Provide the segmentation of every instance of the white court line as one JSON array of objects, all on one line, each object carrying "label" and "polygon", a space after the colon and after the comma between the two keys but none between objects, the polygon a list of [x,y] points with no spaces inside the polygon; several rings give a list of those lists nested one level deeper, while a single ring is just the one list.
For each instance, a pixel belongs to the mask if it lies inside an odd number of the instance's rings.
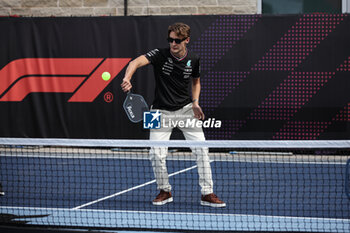
[{"label": "white court line", "polygon": [[69,211],[90,212],[113,213],[122,213],[153,214],[160,214],[183,215],[187,215],[194,216],[198,215],[207,216],[217,216],[240,217],[244,217],[257,218],[262,217],[266,218],[287,219],[297,219],[308,221],[306,220],[313,221],[311,220],[322,221],[339,221],[347,223],[348,221],[350,224],[350,219],[334,218],[323,218],[315,217],[293,216],[265,215],[243,214],[239,214],[207,213],[182,212],[157,211],[152,211],[118,210],[94,209],[80,209],[60,208],[56,208],[34,207],[20,207],[4,206],[0,206],[0,210],[2,209],[25,210],[50,211]]},{"label": "white court line", "polygon": [[[155,178],[154,180],[152,180],[143,184],[135,186],[129,189],[124,190],[108,196],[92,201],[76,207],[72,208],[73,210],[80,209],[93,204],[109,199],[123,194],[143,187],[156,182]],[[178,171],[169,175],[169,177],[183,173],[193,169],[197,167],[197,165],[194,165],[194,166]]]},{"label": "white court line", "polygon": [[[115,210],[95,209],[79,209],[59,208],[25,207],[12,207],[0,206],[0,211],[5,210],[6,213],[13,214],[25,214],[28,210],[31,217],[34,214],[47,214],[56,219],[65,218],[72,218],[68,224],[76,226],[94,227],[94,219],[106,218],[110,218],[111,223],[107,221],[102,225],[99,221],[100,227],[131,227],[118,221],[120,218],[125,220],[132,219],[136,213],[138,219],[148,219],[150,215],[154,217],[155,222],[147,224],[141,223],[135,226],[135,228],[168,228],[173,225],[177,229],[185,229],[200,230],[204,228],[208,230],[217,230],[248,231],[253,228],[262,231],[297,232],[312,232],[316,229],[324,229],[318,232],[337,232],[345,233],[350,232],[350,219],[325,218],[297,216],[280,216],[245,214],[204,213],[184,212],[154,211]],[[50,225],[50,216],[48,220],[40,220],[39,225]],[[157,222],[157,218],[168,221],[166,227],[163,221]],[[218,225],[212,225],[214,220]],[[20,220],[26,216],[19,216]],[[61,222],[65,227],[66,222]],[[114,218],[117,222],[112,222]],[[202,220],[201,224],[198,220]],[[85,219],[89,217],[92,219]]]}]

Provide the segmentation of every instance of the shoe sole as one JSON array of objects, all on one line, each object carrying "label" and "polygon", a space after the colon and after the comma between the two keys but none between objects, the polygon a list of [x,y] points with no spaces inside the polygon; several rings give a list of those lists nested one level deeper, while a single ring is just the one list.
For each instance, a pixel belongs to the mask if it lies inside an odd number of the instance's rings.
[{"label": "shoe sole", "polygon": [[159,202],[152,202],[153,205],[160,206],[168,203],[173,202],[173,198],[171,197],[163,201]]},{"label": "shoe sole", "polygon": [[199,203],[203,206],[208,206],[218,208],[226,207],[226,204],[225,203],[219,204],[212,203],[204,201],[202,201]]}]

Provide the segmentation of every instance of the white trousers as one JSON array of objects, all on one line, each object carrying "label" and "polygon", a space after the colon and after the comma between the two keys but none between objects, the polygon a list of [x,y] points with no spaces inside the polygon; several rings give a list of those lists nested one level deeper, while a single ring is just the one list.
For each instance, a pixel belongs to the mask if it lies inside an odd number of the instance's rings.
[{"label": "white trousers", "polygon": [[[150,134],[150,140],[169,140],[173,129],[175,127],[176,122],[187,121],[187,119],[198,121],[194,117],[192,108],[192,104],[189,104],[184,107],[176,111],[171,111],[159,110],[161,113],[161,122],[166,124],[162,124],[161,129],[151,129]],[[166,165],[166,160],[168,149],[167,147],[154,147],[150,149],[150,158],[156,180],[158,189],[170,192],[172,188],[169,182],[169,178]],[[196,157],[197,167],[199,178],[199,184],[201,188],[201,194],[205,195],[213,193],[213,185],[208,148],[199,148],[191,148],[193,155]],[[178,128],[182,131],[186,140],[200,141],[204,141],[205,137],[202,128],[187,126],[186,125],[176,126]],[[153,112],[156,109],[152,109]]]}]

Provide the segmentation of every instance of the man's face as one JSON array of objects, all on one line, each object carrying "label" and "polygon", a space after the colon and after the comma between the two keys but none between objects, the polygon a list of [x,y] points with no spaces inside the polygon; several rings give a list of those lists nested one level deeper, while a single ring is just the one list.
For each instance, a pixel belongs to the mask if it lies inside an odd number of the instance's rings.
[{"label": "man's face", "polygon": [[[169,37],[169,38],[174,39],[178,39],[183,40],[182,42],[178,44],[177,45],[176,41],[169,42],[170,47],[170,51],[175,55],[179,56],[183,56],[185,53],[187,44],[189,43],[189,38],[185,38],[187,39],[178,36],[177,35],[175,32],[170,32]],[[186,39],[184,40],[182,39]]]}]

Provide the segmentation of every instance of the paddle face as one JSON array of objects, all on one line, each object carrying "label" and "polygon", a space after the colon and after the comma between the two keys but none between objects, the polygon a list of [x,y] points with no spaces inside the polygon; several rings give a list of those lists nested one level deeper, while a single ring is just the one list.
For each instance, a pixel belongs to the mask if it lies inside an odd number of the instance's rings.
[{"label": "paddle face", "polygon": [[124,102],[123,107],[127,115],[131,122],[136,123],[142,121],[143,117],[143,113],[146,111],[149,111],[148,105],[147,104],[143,97],[141,95],[130,93],[132,92],[128,92],[127,96]]}]

